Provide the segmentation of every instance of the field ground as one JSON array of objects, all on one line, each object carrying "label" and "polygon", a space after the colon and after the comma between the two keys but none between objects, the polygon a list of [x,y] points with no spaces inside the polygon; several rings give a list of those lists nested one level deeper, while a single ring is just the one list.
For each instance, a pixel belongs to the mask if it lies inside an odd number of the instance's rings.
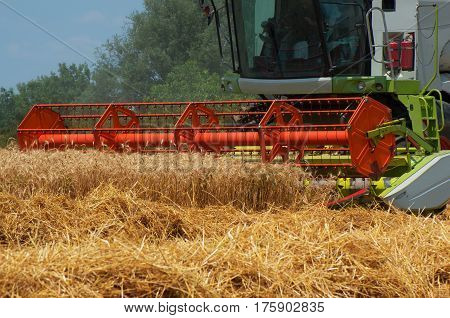
[{"label": "field ground", "polygon": [[296,169],[278,166],[246,165],[231,159],[206,157],[121,155],[79,151],[22,153],[14,149],[0,150],[0,297],[450,297],[450,210],[432,217],[416,216],[397,211],[378,208],[351,207],[341,211],[328,211],[323,205],[332,194],[330,190],[303,186],[304,174]]}]

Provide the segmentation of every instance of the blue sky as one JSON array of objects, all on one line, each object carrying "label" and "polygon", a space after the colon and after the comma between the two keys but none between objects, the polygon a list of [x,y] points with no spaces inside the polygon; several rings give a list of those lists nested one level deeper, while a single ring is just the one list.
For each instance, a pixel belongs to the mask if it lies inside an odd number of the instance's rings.
[{"label": "blue sky", "polygon": [[101,45],[115,34],[123,33],[124,28],[129,21],[127,17],[132,13],[143,9],[143,0],[0,0],[0,87],[14,88],[18,82],[25,82],[40,75],[44,75],[56,70],[59,62],[76,63],[89,62],[72,51],[3,5],[4,2],[49,31],[89,58],[95,60],[95,49]]}]

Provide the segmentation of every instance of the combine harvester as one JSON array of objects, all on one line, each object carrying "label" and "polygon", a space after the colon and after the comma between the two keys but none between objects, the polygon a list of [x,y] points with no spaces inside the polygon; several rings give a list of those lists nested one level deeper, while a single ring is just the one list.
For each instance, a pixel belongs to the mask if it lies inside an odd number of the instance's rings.
[{"label": "combine harvester", "polygon": [[64,105],[35,105],[17,129],[20,149],[46,149],[91,148],[152,153],[167,152],[195,152],[242,156],[249,160],[257,158],[262,161],[290,163],[324,176],[337,175],[342,198],[336,205],[361,196],[375,196],[401,209],[415,211],[436,211],[444,208],[450,198],[450,123],[444,119],[450,117],[450,29],[447,22],[450,15],[450,1],[412,0],[229,0],[219,9],[214,2],[200,1],[201,8],[210,21],[215,20],[221,52],[226,48],[231,50],[231,59],[234,75],[223,79],[223,88],[227,91],[259,95],[261,99],[255,100],[220,102],[90,104]]}]

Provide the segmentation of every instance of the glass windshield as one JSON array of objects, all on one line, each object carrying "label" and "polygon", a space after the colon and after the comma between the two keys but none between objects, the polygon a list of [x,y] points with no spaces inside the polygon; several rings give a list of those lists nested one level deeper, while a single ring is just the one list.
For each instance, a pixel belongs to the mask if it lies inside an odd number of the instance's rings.
[{"label": "glass windshield", "polygon": [[[337,1],[320,1],[320,5],[313,0],[235,0],[234,5],[236,29],[240,60],[240,69],[243,77],[256,78],[299,78],[318,77],[328,75],[331,67],[347,66],[361,57],[362,49],[364,45],[364,17],[362,7],[356,4],[365,0],[357,0],[348,5]],[[350,73],[360,70],[349,68]]]},{"label": "glass windshield", "polygon": [[342,1],[321,0],[320,3],[322,17],[327,51],[331,59],[331,64],[334,68],[334,72],[347,75],[363,75],[364,63],[364,57],[366,50],[366,35],[363,4],[362,0],[350,2]]}]

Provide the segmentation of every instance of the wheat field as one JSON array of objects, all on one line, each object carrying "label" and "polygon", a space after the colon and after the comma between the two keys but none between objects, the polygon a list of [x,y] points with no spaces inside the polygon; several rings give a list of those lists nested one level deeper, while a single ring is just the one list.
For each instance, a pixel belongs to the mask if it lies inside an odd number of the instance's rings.
[{"label": "wheat field", "polygon": [[355,206],[338,211],[325,209],[325,203],[334,195],[331,188],[306,186],[306,174],[296,168],[275,165],[245,164],[237,160],[204,156],[113,154],[92,151],[36,152],[23,153],[15,149],[0,150],[0,297],[450,297],[450,210],[438,215],[418,216],[375,205],[362,207]]}]

